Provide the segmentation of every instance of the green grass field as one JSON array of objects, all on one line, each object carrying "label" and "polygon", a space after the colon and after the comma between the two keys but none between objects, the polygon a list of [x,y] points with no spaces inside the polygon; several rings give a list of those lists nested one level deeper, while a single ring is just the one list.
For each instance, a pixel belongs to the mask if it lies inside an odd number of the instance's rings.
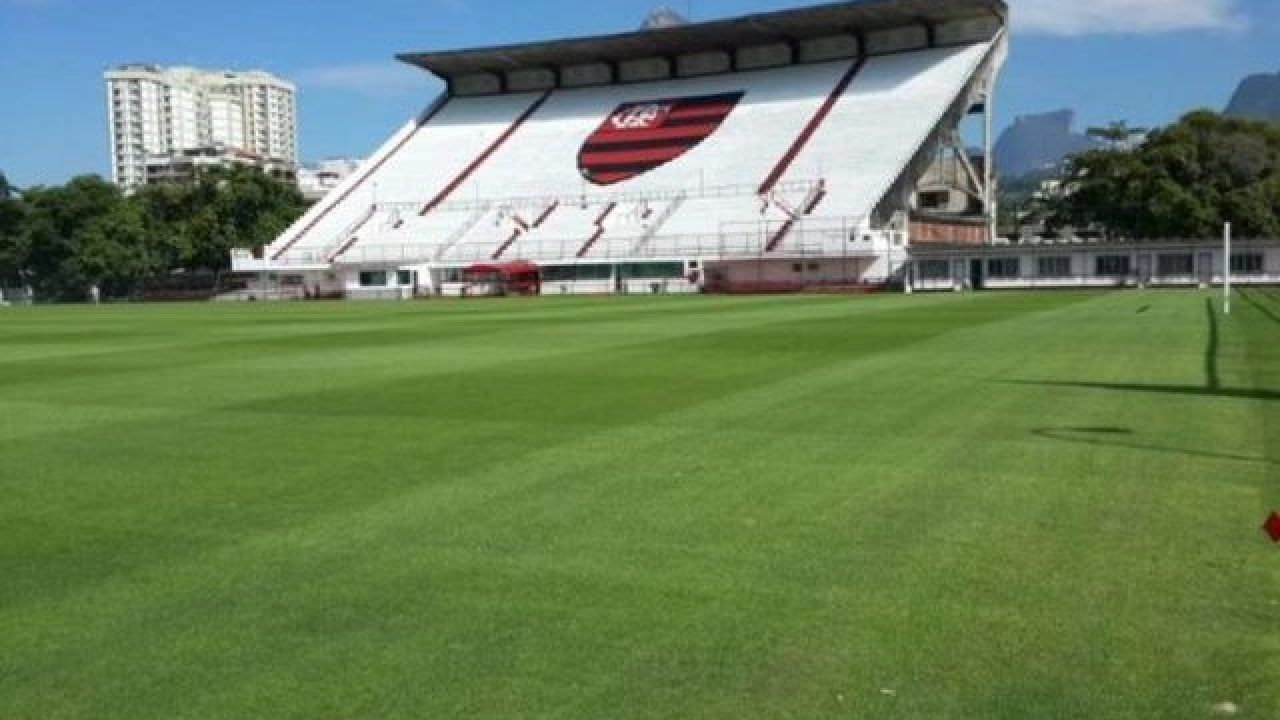
[{"label": "green grass field", "polygon": [[1280,719],[1280,552],[1258,528],[1280,501],[1280,292],[1246,291],[1232,317],[1220,317],[1213,296],[1196,292],[885,297],[589,299],[433,303],[8,309],[0,312],[0,718],[6,720],[196,718],[725,718],[1208,718],[1215,703],[1236,702],[1242,717]]}]

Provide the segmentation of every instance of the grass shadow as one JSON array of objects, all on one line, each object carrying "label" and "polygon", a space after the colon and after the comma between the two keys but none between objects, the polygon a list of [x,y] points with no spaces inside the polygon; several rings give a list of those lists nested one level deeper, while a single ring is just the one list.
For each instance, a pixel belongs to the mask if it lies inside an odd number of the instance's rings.
[{"label": "grass shadow", "polygon": [[[1206,300],[1205,308],[1208,325],[1208,339],[1204,355],[1204,366],[1205,382],[1204,386],[1186,385],[1092,382],[1070,381],[1007,381],[1017,384],[1082,389],[1105,390],[1186,396],[1272,401],[1280,401],[1280,391],[1261,388],[1226,388],[1222,386],[1218,359],[1221,342],[1220,320],[1212,300]],[[1267,309],[1261,307],[1248,294],[1241,292],[1248,301],[1279,324],[1280,318]]]},{"label": "grass shadow", "polygon": [[1104,390],[1174,395],[1183,396],[1258,400],[1265,401],[1280,401],[1280,391],[1257,388],[1214,388],[1195,385],[1185,385],[1089,382],[1065,381],[1009,381],[1016,384],[1066,388]]},{"label": "grass shadow", "polygon": [[1268,458],[1181,448],[1161,445],[1134,440],[1121,439],[1128,437],[1136,437],[1136,433],[1130,428],[1108,428],[1065,427],[1061,428],[1033,428],[1031,434],[1044,439],[1081,445],[1117,448],[1176,455],[1193,458],[1270,465],[1278,465],[1275,461]]},{"label": "grass shadow", "polygon": [[1205,355],[1205,375],[1207,388],[1211,390],[1219,390],[1221,386],[1218,365],[1218,358],[1220,343],[1220,333],[1219,320],[1212,300],[1206,298],[1205,305],[1208,327],[1208,340]]}]

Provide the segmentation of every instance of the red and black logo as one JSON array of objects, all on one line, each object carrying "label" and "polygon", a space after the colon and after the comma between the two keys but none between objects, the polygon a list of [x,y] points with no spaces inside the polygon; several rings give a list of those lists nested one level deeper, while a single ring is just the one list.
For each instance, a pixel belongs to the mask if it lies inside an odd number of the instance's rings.
[{"label": "red and black logo", "polygon": [[618,107],[586,141],[579,154],[579,167],[586,180],[598,185],[610,185],[630,179],[676,159],[700,143],[717,130],[743,97],[741,92],[705,96],[626,103]]}]

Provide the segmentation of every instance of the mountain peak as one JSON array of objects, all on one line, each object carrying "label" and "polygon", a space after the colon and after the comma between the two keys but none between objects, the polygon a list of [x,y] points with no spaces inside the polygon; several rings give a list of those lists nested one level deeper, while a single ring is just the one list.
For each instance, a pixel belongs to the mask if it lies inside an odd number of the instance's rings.
[{"label": "mountain peak", "polygon": [[640,30],[653,30],[680,26],[689,24],[688,20],[682,15],[667,5],[661,5],[654,8],[648,15],[641,26]]},{"label": "mountain peak", "polygon": [[995,166],[1003,177],[1019,177],[1032,172],[1049,170],[1058,167],[1065,157],[1097,146],[1091,139],[1074,131],[1075,113],[1070,108],[1046,113],[1020,116],[1002,133],[994,149]]},{"label": "mountain peak", "polygon": [[1251,75],[1244,79],[1239,86],[1226,109],[1225,114],[1233,117],[1280,122],[1280,73],[1272,74],[1264,74]]}]

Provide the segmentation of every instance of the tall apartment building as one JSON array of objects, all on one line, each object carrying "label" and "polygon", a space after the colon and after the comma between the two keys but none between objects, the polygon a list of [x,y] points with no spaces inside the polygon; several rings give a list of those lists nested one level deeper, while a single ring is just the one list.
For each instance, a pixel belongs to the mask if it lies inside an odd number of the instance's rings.
[{"label": "tall apartment building", "polygon": [[234,72],[135,64],[119,66],[106,71],[107,106],[113,181],[127,188],[145,183],[148,157],[181,155],[185,151],[220,146],[251,153],[267,161],[297,164],[296,91],[294,85],[262,71]]}]

